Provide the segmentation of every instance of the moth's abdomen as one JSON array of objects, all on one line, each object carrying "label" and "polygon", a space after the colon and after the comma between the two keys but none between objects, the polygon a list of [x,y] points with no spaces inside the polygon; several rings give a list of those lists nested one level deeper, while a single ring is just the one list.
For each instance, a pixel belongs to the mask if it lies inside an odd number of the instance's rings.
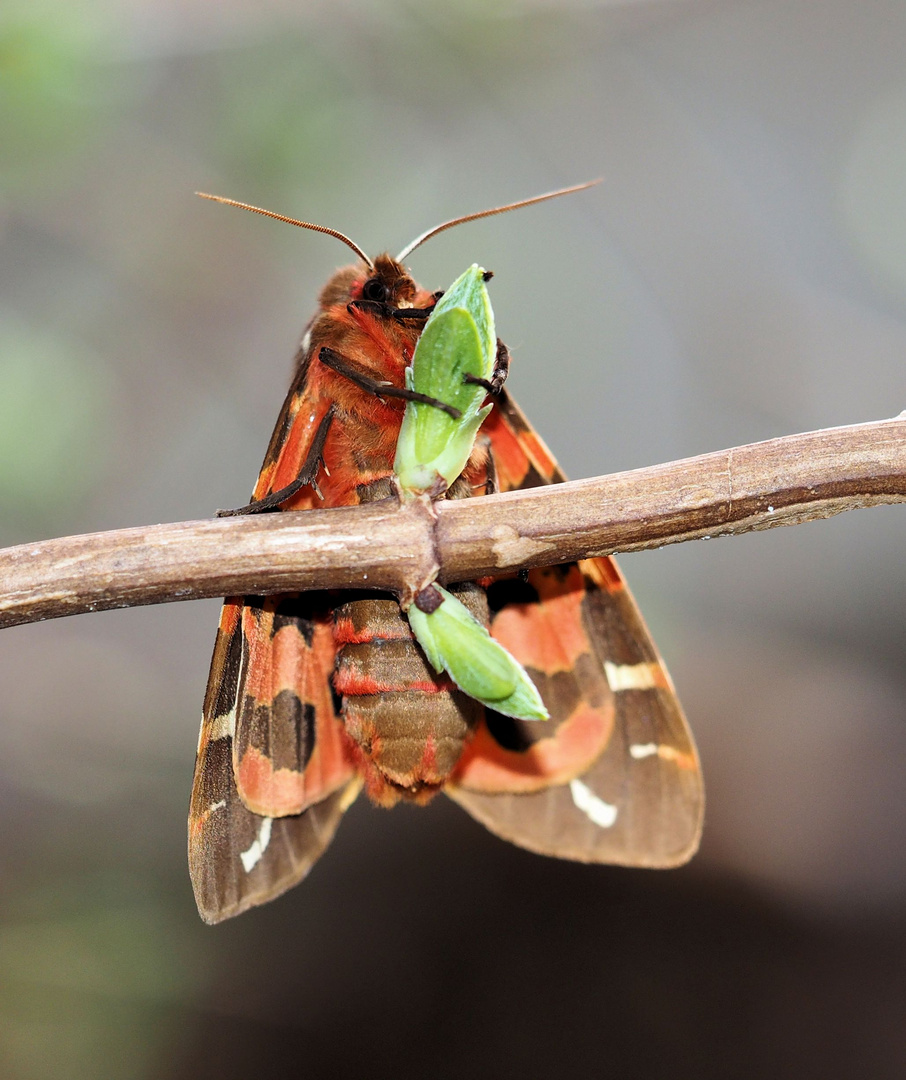
[{"label": "moth's abdomen", "polygon": [[[377,803],[391,805],[402,797],[426,802],[450,776],[481,717],[482,706],[455,688],[445,674],[436,675],[419,648],[395,600],[371,597],[353,600],[337,608],[335,616],[335,638],[338,646],[334,688],[344,699],[342,714],[346,730],[354,745],[369,796]],[[480,587],[468,584],[453,587],[477,617],[487,623],[487,601]]]}]

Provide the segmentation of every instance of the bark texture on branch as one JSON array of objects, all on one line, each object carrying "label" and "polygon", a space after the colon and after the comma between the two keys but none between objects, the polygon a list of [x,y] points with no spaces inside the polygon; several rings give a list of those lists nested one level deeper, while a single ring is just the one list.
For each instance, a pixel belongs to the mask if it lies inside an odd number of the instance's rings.
[{"label": "bark texture on branch", "polygon": [[94,610],[235,594],[262,594],[314,588],[370,587],[405,595],[419,588],[440,566],[440,580],[453,581],[598,555],[645,549],[696,538],[721,536],[804,522],[871,505],[906,501],[906,413],[890,420],[795,435],[594,479],[430,506],[419,500],[401,506],[392,501],[349,508],[216,519],[127,529],[26,544],[0,551],[0,627]]},{"label": "bark texture on branch", "polygon": [[580,558],[655,548],[667,544],[797,524],[876,504],[906,501],[906,415],[892,419],[783,437],[664,464],[556,486],[511,493],[461,506],[453,502],[439,506],[438,547],[445,577],[450,580],[465,579],[519,566],[538,566]]}]

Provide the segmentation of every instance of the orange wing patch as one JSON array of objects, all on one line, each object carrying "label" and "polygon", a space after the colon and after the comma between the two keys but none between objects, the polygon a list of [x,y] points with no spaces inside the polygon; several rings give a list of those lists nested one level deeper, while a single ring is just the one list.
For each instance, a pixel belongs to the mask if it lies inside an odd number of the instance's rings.
[{"label": "orange wing patch", "polygon": [[585,772],[604,750],[612,732],[614,708],[611,700],[607,705],[597,708],[581,705],[565,720],[559,724],[554,734],[534,742],[524,752],[505,749],[493,736],[486,723],[481,725],[468,745],[452,778],[452,784],[471,790],[492,793],[529,793],[566,783]]},{"label": "orange wing patch", "polygon": [[492,635],[526,666],[548,675],[571,670],[582,655],[590,651],[588,636],[581,619],[581,609],[586,586],[579,568],[574,565],[567,569],[567,575],[559,582],[553,574],[537,574],[530,578],[538,593],[539,603],[510,604],[499,611],[493,621]]},{"label": "orange wing patch", "polygon": [[329,613],[318,610],[312,598],[279,596],[266,599],[260,606],[246,605],[242,613],[244,652],[233,743],[233,765],[238,793],[244,804],[253,812],[275,818],[297,814],[343,786],[355,773],[341,721],[337,719],[329,684],[336,652]]},{"label": "orange wing patch", "polygon": [[[507,602],[492,616],[491,633],[527,667],[551,715],[551,721],[526,723],[490,715],[497,730],[493,730],[487,717],[467,747],[455,776],[455,783],[472,790],[491,792],[529,792],[566,783],[583,773],[602,754],[612,734],[615,713],[614,696],[595,657],[581,610],[588,585],[577,566],[532,570],[524,587],[512,584],[513,591],[524,588],[525,602]],[[508,738],[501,726],[520,742],[519,748],[506,746]]]}]

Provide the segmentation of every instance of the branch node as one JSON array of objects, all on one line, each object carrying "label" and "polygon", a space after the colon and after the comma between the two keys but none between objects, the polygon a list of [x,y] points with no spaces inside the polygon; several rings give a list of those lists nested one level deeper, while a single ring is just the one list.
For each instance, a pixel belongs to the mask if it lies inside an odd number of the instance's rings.
[{"label": "branch node", "polygon": [[395,591],[401,607],[406,611],[414,601],[417,595],[436,581],[441,567],[440,553],[438,547],[437,527],[438,521],[436,502],[425,493],[416,496],[400,497],[399,514],[412,521],[425,535],[425,540],[415,560],[409,564]]}]

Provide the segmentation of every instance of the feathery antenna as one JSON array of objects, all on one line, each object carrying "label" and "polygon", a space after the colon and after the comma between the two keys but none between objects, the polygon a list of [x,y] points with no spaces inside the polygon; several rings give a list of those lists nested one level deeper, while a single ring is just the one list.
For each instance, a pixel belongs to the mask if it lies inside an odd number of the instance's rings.
[{"label": "feathery antenna", "polygon": [[358,245],[341,232],[328,227],[296,219],[267,210],[256,206],[228,198],[201,192],[196,192],[200,197],[213,201],[240,208],[293,225],[332,236],[343,242],[357,254],[370,270],[374,269],[373,262]]},{"label": "feathery antenna", "polygon": [[560,189],[508,204],[461,216],[442,223],[426,231],[404,248],[397,257],[397,261],[401,262],[409,256],[414,250],[426,241],[444,231],[460,224],[495,215],[586,189],[601,183],[601,178],[587,182]]}]

